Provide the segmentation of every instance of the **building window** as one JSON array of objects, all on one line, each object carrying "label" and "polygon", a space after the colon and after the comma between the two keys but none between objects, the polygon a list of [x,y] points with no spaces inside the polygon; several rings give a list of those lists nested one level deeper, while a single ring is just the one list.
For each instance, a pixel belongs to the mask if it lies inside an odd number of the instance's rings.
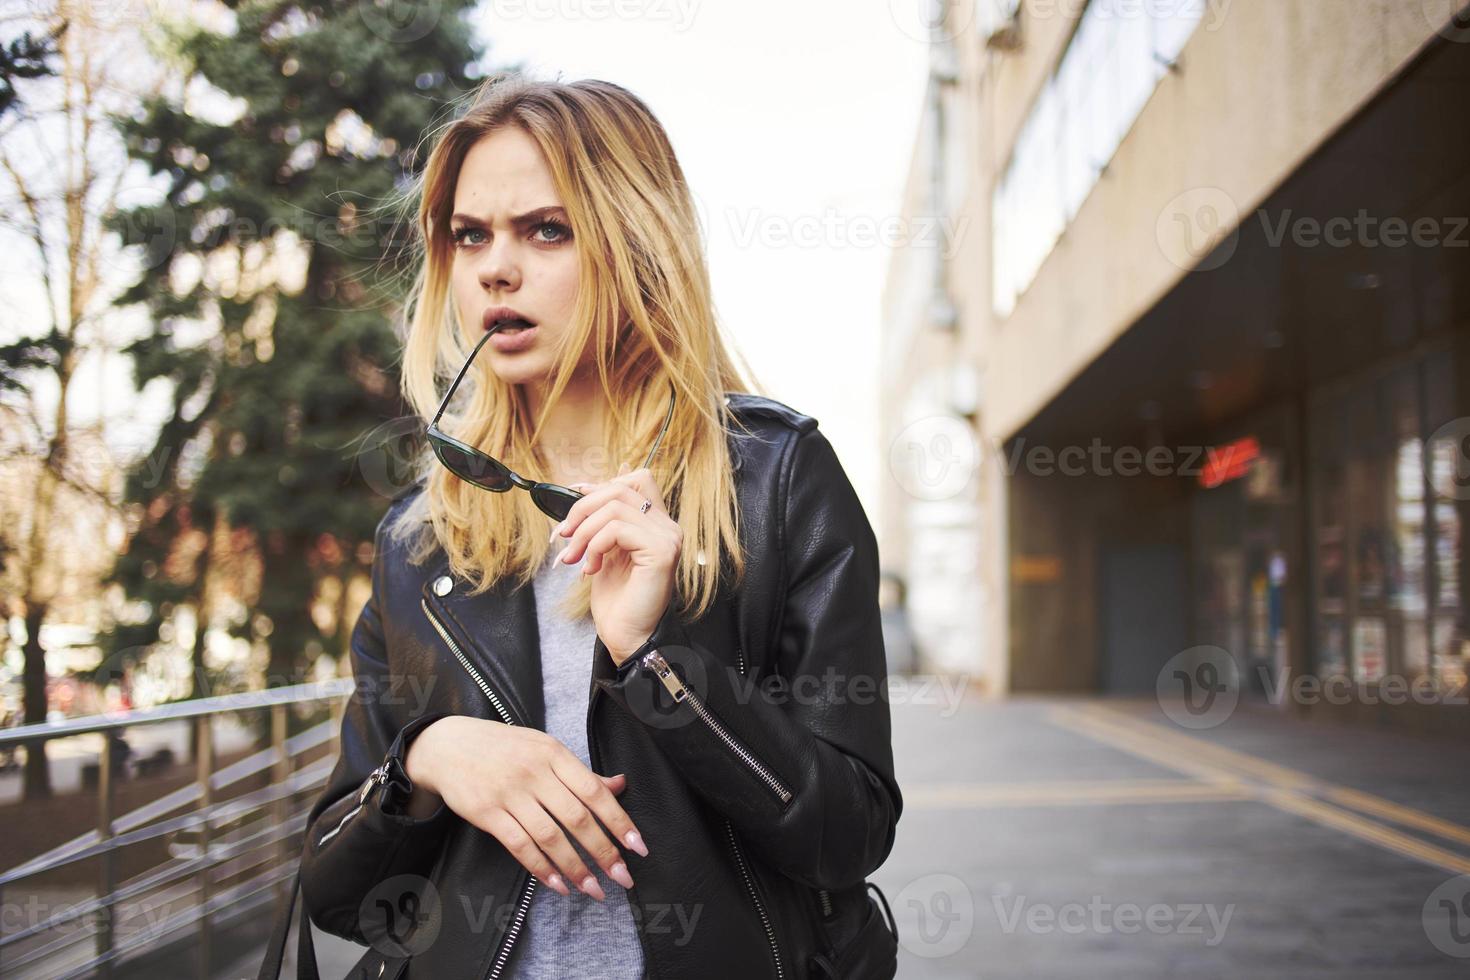
[{"label": "building window", "polygon": [[1346,675],[1359,684],[1374,685],[1390,674],[1412,686],[1430,680],[1442,690],[1455,690],[1466,678],[1466,635],[1461,602],[1461,553],[1464,534],[1462,487],[1457,481],[1458,454],[1453,423],[1448,438],[1426,436],[1453,416],[1454,385],[1450,359],[1441,355],[1417,359],[1371,377],[1346,381],[1316,395],[1312,401],[1313,540],[1316,558],[1314,599],[1316,671],[1323,679]]},{"label": "building window", "polygon": [[1467,627],[1465,593],[1466,539],[1470,532],[1470,487],[1465,480],[1470,473],[1465,454],[1466,418],[1456,407],[1455,361],[1446,356],[1430,360],[1426,366],[1426,402],[1431,436],[1426,448],[1427,462],[1426,473],[1430,487],[1429,560],[1428,566],[1431,601],[1430,671],[1440,691],[1463,691],[1470,678],[1470,631]]},{"label": "building window", "polygon": [[1159,82],[1203,17],[1207,0],[1180,0],[1170,3],[1138,3],[1134,0],[1093,0],[1082,14],[1076,31],[1054,75],[1047,81],[1019,134],[1008,166],[992,195],[993,306],[998,316],[1007,317],[1110,160]]}]

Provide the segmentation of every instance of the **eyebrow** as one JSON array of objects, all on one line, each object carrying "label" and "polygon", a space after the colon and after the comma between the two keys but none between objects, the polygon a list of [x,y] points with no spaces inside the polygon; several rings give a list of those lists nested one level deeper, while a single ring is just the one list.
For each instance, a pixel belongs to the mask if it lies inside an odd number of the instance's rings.
[{"label": "eyebrow", "polygon": [[[511,218],[511,225],[518,227],[541,221],[554,215],[566,216],[565,208],[557,205],[549,205],[534,209],[525,213]],[[451,223],[458,222],[464,225],[482,228],[486,227],[486,222],[473,216],[461,213],[456,213],[451,216]]]}]

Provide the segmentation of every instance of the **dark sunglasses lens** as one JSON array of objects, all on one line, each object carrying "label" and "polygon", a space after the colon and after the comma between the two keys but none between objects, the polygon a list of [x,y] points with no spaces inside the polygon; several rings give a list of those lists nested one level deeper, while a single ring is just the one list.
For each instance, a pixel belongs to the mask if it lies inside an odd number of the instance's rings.
[{"label": "dark sunglasses lens", "polygon": [[453,444],[436,440],[434,444],[437,455],[443,464],[462,479],[489,490],[502,492],[510,488],[511,482],[505,469],[489,457],[463,449]]},{"label": "dark sunglasses lens", "polygon": [[555,489],[544,485],[539,485],[531,490],[533,500],[543,511],[557,520],[565,519],[571,508],[579,498],[577,494],[567,491]]}]

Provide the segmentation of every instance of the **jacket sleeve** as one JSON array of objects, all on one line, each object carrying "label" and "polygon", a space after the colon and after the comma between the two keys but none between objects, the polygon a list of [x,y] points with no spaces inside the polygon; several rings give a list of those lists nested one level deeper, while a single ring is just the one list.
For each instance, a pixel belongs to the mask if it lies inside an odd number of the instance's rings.
[{"label": "jacket sleeve", "polygon": [[[778,503],[783,583],[778,599],[781,621],[771,632],[773,647],[763,659],[777,676],[758,683],[744,677],[737,665],[746,662],[733,637],[716,641],[731,648],[711,650],[694,643],[671,607],[649,640],[599,685],[646,726],[653,741],[700,796],[725,815],[767,865],[814,888],[838,889],[861,883],[890,853],[903,803],[893,770],[885,652],[878,601],[879,567],[876,539],[857,496],[827,438],[814,427],[794,435],[771,499]],[[612,661],[599,637],[594,656]]]},{"label": "jacket sleeve", "polygon": [[399,874],[429,875],[450,823],[460,818],[441,802],[434,814],[417,820],[404,811],[413,786],[402,766],[413,736],[444,713],[423,713],[401,722],[389,708],[407,700],[397,695],[386,652],[380,609],[383,574],[384,524],[379,524],[372,576],[372,592],[353,630],[349,651],[355,684],[343,714],[339,754],[325,788],[308,813],[301,863],[302,902],[311,920],[326,932],[370,946],[359,922],[359,909],[375,886]]}]

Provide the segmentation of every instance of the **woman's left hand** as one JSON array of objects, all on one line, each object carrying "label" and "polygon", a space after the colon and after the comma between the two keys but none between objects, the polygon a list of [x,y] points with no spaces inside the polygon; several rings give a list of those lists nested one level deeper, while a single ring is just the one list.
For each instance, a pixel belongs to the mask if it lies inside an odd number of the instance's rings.
[{"label": "woman's left hand", "polygon": [[[618,665],[647,640],[664,615],[672,595],[676,568],[682,548],[682,530],[667,512],[660,489],[648,468],[627,472],[625,463],[617,477],[586,490],[558,528],[569,541],[558,560],[573,565],[586,554],[582,572],[593,576],[590,598],[591,612],[597,633]],[[646,513],[639,513],[644,498],[652,502]]]}]

